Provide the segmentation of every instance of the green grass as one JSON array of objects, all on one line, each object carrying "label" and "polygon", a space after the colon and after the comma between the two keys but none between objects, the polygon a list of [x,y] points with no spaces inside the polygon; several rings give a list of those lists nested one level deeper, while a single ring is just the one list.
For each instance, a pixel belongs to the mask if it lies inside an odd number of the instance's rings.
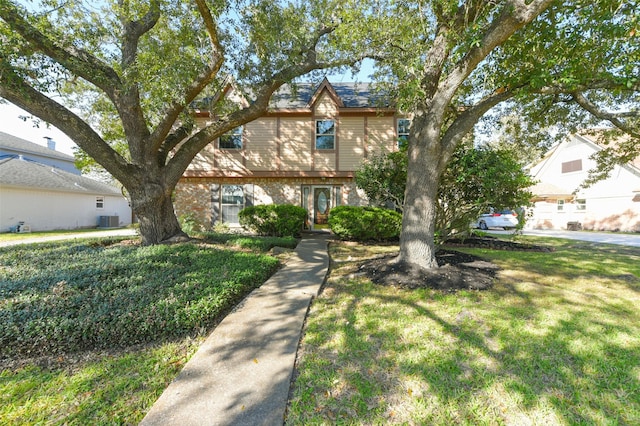
[{"label": "green grass", "polygon": [[197,348],[202,338],[244,295],[263,282],[278,268],[278,259],[251,248],[290,244],[289,240],[251,243],[248,236],[240,248],[205,243],[193,243],[144,247],[120,242],[116,239],[34,244],[0,248],[0,424],[137,424],[167,385]]},{"label": "green grass", "polygon": [[50,231],[44,231],[25,233],[0,233],[0,242],[16,241],[39,237],[61,236],[65,235],[74,234],[87,234],[89,237],[91,233],[98,232],[102,232],[106,230],[102,229],[97,229],[93,228],[91,229],[60,230]]},{"label": "green grass", "polygon": [[531,243],[554,245],[557,251],[550,253],[464,250],[495,262],[502,268],[492,290],[446,293],[428,289],[405,290],[375,285],[357,273],[361,260],[398,247],[331,244],[332,272],[325,289],[312,305],[299,355],[298,368],[286,424],[488,424],[640,424],[640,250],[621,247],[552,239],[524,238]]}]

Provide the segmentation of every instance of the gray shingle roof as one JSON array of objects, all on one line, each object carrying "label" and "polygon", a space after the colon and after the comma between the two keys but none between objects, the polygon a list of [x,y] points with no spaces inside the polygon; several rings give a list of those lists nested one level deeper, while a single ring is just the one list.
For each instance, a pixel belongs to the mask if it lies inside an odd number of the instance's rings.
[{"label": "gray shingle roof", "polygon": [[81,176],[70,173],[56,168],[32,161],[10,157],[0,158],[0,185],[56,191],[104,195],[121,195],[120,191],[115,187]]},{"label": "gray shingle roof", "polygon": [[[347,108],[364,108],[387,107],[388,103],[383,95],[375,91],[375,86],[371,83],[330,83],[331,86]],[[319,87],[319,85],[314,83],[298,83],[292,86],[288,85],[282,86],[272,97],[270,106],[277,109],[296,108],[306,108]]]},{"label": "gray shingle roof", "polygon": [[72,162],[76,161],[74,157],[48,148],[28,141],[0,131],[0,150],[7,151],[12,151],[16,153],[29,153],[41,156],[63,160]]}]

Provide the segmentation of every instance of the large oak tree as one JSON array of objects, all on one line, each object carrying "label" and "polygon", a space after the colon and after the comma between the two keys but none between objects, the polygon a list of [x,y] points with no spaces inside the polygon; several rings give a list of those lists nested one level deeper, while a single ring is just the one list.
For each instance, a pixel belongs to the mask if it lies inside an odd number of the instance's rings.
[{"label": "large oak tree", "polygon": [[[434,238],[438,182],[455,149],[483,116],[500,105],[514,105],[534,122],[542,123],[541,116],[575,124],[582,121],[580,110],[606,120],[622,129],[634,115],[633,111],[616,111],[611,105],[630,107],[638,87],[639,61],[637,28],[639,8],[635,1],[479,0],[395,1],[378,9],[381,49],[379,54],[384,80],[390,81],[398,88],[399,106],[413,116],[409,137],[407,184],[399,256],[396,260],[428,268],[436,268]],[[388,25],[389,17],[394,17],[392,26]],[[557,114],[549,114],[550,109],[558,110]]]},{"label": "large oak tree", "polygon": [[[280,86],[312,71],[356,63],[357,59],[351,52],[352,40],[341,33],[341,23],[355,19],[358,7],[348,1],[278,2],[258,0],[108,0],[97,2],[66,0],[44,0],[29,8],[14,1],[0,0],[0,96],[63,131],[86,153],[113,175],[127,190],[133,211],[139,219],[143,243],[152,244],[184,236],[174,213],[171,196],[176,184],[196,154],[221,135],[262,115],[267,109],[270,97]],[[190,108],[195,100],[205,98],[210,100],[211,122],[204,129],[195,128]],[[225,101],[224,92],[230,83],[231,76],[237,91],[245,94],[250,103],[242,107]]]}]

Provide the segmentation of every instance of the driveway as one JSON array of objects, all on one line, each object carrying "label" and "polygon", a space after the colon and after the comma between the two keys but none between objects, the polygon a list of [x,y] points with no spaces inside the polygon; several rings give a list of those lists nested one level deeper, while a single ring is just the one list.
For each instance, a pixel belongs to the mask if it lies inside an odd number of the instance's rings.
[{"label": "driveway", "polygon": [[127,228],[123,228],[117,229],[91,232],[73,233],[59,235],[30,237],[9,241],[0,242],[0,247],[41,242],[87,238],[97,238],[115,236],[133,236],[137,235],[137,231],[135,229]]},{"label": "driveway", "polygon": [[525,230],[523,235],[528,235],[550,237],[561,238],[584,241],[591,242],[613,244],[635,247],[640,247],[640,234],[607,233],[599,232],[567,231],[555,230]]}]

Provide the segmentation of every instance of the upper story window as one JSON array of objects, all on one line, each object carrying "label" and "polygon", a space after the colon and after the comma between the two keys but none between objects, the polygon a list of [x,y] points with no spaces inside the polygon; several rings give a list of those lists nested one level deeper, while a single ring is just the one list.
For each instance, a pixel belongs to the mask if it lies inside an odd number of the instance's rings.
[{"label": "upper story window", "polygon": [[410,119],[398,119],[397,122],[398,147],[407,146],[408,142],[409,135]]},{"label": "upper story window", "polygon": [[582,169],[582,161],[580,158],[579,160],[575,160],[562,163],[562,173],[568,173],[572,172],[581,171]]},{"label": "upper story window", "polygon": [[331,150],[335,149],[335,120],[316,120],[315,148],[318,150]]},{"label": "upper story window", "polygon": [[243,126],[239,126],[231,131],[219,137],[219,149],[243,149]]}]

